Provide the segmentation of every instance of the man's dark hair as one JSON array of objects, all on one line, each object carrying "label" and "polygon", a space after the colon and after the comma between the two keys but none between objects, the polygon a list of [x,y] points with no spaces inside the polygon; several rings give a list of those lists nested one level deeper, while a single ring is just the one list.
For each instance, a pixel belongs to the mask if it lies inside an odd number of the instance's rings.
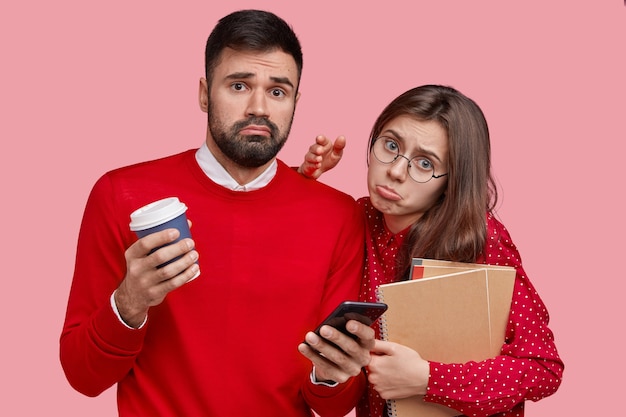
[{"label": "man's dark hair", "polygon": [[267,52],[279,49],[293,57],[298,69],[298,82],[301,75],[303,62],[300,42],[291,27],[281,18],[270,12],[258,10],[241,10],[232,13],[220,19],[208,38],[205,50],[205,73],[207,81],[210,85],[214,69],[218,65],[221,51],[227,47],[238,51],[247,51]]}]

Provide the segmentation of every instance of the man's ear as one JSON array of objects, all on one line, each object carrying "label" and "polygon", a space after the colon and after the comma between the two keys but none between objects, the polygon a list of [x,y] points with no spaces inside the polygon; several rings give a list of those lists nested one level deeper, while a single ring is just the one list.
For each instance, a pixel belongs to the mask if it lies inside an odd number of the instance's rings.
[{"label": "man's ear", "polygon": [[299,90],[298,92],[295,99],[295,103],[296,105],[301,95],[301,93]]},{"label": "man's ear", "polygon": [[199,92],[198,97],[199,101],[199,105],[202,111],[206,113],[208,112],[209,95],[208,90],[208,83],[206,79],[204,78],[200,78],[199,85]]}]

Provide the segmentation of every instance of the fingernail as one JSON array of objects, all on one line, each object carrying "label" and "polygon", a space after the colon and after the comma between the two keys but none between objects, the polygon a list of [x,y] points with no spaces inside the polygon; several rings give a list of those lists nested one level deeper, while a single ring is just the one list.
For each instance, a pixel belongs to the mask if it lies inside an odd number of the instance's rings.
[{"label": "fingernail", "polygon": [[332,331],[326,326],[325,326],[320,330],[320,334],[324,337],[329,337],[332,335]]},{"label": "fingernail", "polygon": [[309,345],[316,345],[319,341],[320,340],[318,336],[314,333],[313,332],[309,332],[306,336],[306,340]]}]

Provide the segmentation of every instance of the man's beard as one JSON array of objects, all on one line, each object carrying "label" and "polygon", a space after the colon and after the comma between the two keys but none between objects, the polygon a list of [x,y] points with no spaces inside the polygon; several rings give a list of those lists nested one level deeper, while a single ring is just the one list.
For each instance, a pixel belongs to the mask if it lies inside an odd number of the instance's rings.
[{"label": "man's beard", "polygon": [[[214,141],[222,153],[231,160],[237,164],[244,167],[253,168],[260,167],[275,157],[286,142],[291,126],[291,121],[282,135],[276,125],[265,118],[259,117],[252,117],[237,122],[229,128],[223,125],[215,116],[209,107],[209,129]],[[267,126],[270,130],[270,136],[254,135],[241,135],[237,132],[250,125]]]}]

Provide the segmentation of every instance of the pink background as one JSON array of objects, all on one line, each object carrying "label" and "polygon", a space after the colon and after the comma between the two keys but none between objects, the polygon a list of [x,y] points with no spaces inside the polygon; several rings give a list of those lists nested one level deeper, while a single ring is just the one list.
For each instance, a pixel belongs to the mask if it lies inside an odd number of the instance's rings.
[{"label": "pink background", "polygon": [[281,159],[296,166],[316,134],[346,135],[349,141],[343,163],[323,180],[357,197],[365,194],[365,143],[375,117],[389,100],[411,87],[426,83],[450,84],[476,100],[485,112],[492,132],[494,170],[502,190],[499,213],[521,251],[527,271],[552,313],[551,325],[566,366],[565,380],[556,395],[528,407],[528,416],[615,414],[624,391],[623,345],[617,340],[624,328],[621,261],[624,257],[624,183],[626,6],[619,0],[573,1],[384,1],[368,7],[361,1],[195,1],[191,2],[115,1],[27,1],[3,3],[0,20],[2,64],[0,68],[2,217],[4,221],[2,260],[3,293],[0,314],[2,320],[0,414],[18,416],[54,415],[77,416],[112,416],[116,411],[113,388],[93,400],[74,392],[66,382],[58,360],[58,345],[72,273],[78,227],[87,195],[96,179],[109,169],[199,146],[204,139],[206,117],[197,106],[197,84],[203,72],[203,48],[206,37],[219,17],[239,8],[268,8],[292,23],[303,44],[305,61],[301,97],[291,137]]}]

